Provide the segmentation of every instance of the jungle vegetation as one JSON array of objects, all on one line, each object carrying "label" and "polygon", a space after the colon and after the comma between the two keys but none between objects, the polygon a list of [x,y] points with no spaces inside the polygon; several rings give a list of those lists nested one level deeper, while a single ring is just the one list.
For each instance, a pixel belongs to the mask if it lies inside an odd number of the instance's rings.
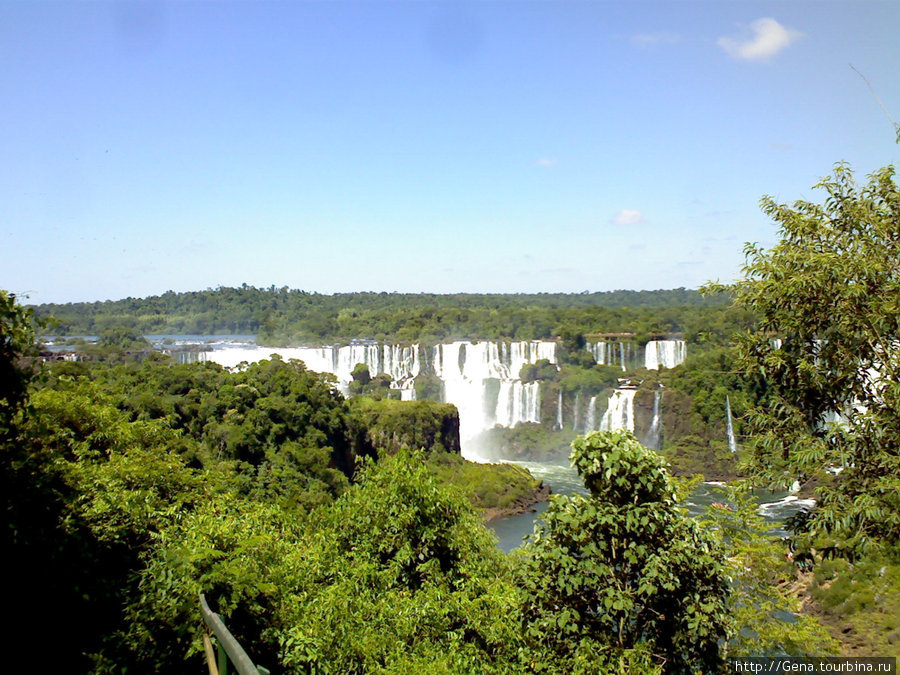
[{"label": "jungle vegetation", "polygon": [[108,328],[126,326],[144,334],[254,334],[262,345],[327,344],[366,338],[380,341],[433,343],[454,338],[493,339],[547,339],[565,332],[574,334],[629,331],[646,340],[652,334],[715,332],[718,320],[710,317],[726,310],[728,299],[701,296],[697,291],[686,289],[567,294],[454,294],[352,293],[325,295],[281,287],[257,288],[245,285],[239,288],[220,288],[188,293],[168,292],[160,296],[89,303],[45,304],[34,308],[37,316],[55,318],[49,329],[55,335],[98,335]]},{"label": "jungle vegetation", "polygon": [[[57,364],[35,371],[33,315],[4,292],[4,368],[14,376],[2,399],[4,535],[16,582],[7,605],[19,619],[9,633],[24,658],[37,651],[44,636],[34,631],[49,607],[63,626],[41,663],[80,672],[167,672],[200,666],[198,592],[204,592],[257,662],[286,671],[407,673],[414,669],[448,672],[687,672],[718,669],[728,653],[741,653],[741,629],[731,620],[733,592],[726,559],[773,547],[767,540],[739,552],[712,530],[705,534],[673,503],[674,486],[660,459],[627,434],[594,434],[577,443],[573,458],[592,495],[572,503],[558,497],[539,534],[516,556],[502,554],[475,508],[510,499],[509,484],[534,488],[522,470],[474,471],[453,452],[452,407],[417,401],[403,423],[404,402],[380,399],[345,401],[329,377],[307,371],[302,363],[271,359],[232,373],[212,364],[175,365],[165,357]],[[598,586],[595,602],[576,591],[590,586],[624,554],[629,573],[620,582]],[[611,524],[620,529],[611,548],[596,548],[584,534]],[[829,646],[820,628],[803,622],[792,627],[806,645]]]}]

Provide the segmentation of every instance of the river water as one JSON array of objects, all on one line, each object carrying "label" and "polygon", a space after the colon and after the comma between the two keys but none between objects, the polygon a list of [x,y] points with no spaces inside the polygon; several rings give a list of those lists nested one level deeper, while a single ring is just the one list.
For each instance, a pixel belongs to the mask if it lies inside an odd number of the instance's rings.
[{"label": "river water", "polygon": [[[759,513],[772,525],[771,536],[776,537],[788,536],[783,526],[784,520],[813,504],[812,500],[798,498],[787,491],[777,492],[758,490],[755,495],[760,504]],[[524,538],[533,532],[536,520],[547,510],[548,502],[535,504],[535,511],[489,521],[488,526],[498,538],[500,548],[507,552],[522,545]],[[529,469],[534,477],[548,485],[554,494],[572,495],[577,494],[588,495],[587,491],[575,469],[569,465],[549,464],[534,462],[509,462]],[[700,515],[708,506],[717,501],[725,501],[718,483],[700,483],[684,505],[692,516]]]}]

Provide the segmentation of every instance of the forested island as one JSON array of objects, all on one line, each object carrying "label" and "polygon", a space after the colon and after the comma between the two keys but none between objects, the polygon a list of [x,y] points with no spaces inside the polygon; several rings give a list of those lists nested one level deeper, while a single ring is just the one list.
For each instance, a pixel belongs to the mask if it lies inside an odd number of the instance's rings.
[{"label": "forested island", "polygon": [[[11,565],[12,641],[28,654],[41,643],[34,631],[50,610],[65,622],[43,664],[78,672],[178,672],[202,669],[198,594],[203,592],[256,662],[285,672],[600,672],[667,673],[721,672],[728,657],[754,655],[897,654],[900,637],[900,383],[896,347],[900,332],[900,196],[889,168],[858,188],[844,166],[823,183],[826,205],[763,203],[783,237],[772,250],[749,247],[744,280],[704,290],[522,295],[315,294],[285,289],[229,288],[110,302],[31,307],[0,291],[0,407],[6,547]],[[570,460],[584,482],[585,495],[553,496],[528,543],[505,555],[483,523],[487,514],[523,508],[546,493],[527,471],[516,465],[466,462],[461,445],[475,441],[495,459]],[[216,362],[214,350],[185,364],[153,347],[145,335],[254,333],[259,344],[326,354],[330,369],[319,373],[302,360],[264,354],[229,368]],[[750,485],[790,487],[796,483],[817,500],[790,523],[790,542],[771,538]],[[697,520],[680,507],[697,483],[673,475],[740,480],[721,487],[721,499]],[[53,335],[97,337],[67,344],[72,360],[59,360],[39,342]],[[450,399],[478,389],[475,435],[460,420],[473,412]],[[474,355],[491,359],[475,388],[461,388]],[[403,369],[383,367],[386,354],[402,355]],[[514,412],[499,409],[503,395],[523,403]],[[339,354],[367,354],[359,363],[337,363]]]}]

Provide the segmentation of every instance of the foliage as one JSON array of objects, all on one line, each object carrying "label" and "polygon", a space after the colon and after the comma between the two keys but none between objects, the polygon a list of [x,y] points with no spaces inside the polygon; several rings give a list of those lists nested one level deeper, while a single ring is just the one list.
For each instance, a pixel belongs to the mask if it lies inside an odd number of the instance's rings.
[{"label": "foliage", "polygon": [[17,302],[15,295],[0,288],[0,433],[7,429],[12,415],[23,402],[28,384],[33,374],[31,364],[26,357],[35,353],[35,321],[32,309],[24,307]]},{"label": "foliage", "polygon": [[135,591],[133,574],[141,566],[140,560],[157,535],[198,501],[204,486],[177,453],[167,448],[178,446],[174,433],[156,422],[131,422],[91,385],[84,383],[65,392],[46,390],[32,395],[28,417],[21,420],[16,440],[3,452],[9,545],[8,572],[16,581],[7,597],[8,607],[18,617],[11,636],[25,655],[36,645],[34,627],[51,610],[65,628],[54,636],[54,648],[43,663],[82,671],[86,666],[83,654],[101,649],[105,639],[121,624],[121,607]]},{"label": "foliage", "polygon": [[675,488],[658,455],[640,445],[629,432],[595,432],[573,442],[572,462],[584,479],[591,496],[555,497],[527,546],[522,579],[527,596],[525,615],[528,634],[563,662],[576,657],[579,645],[592,645],[611,658],[644,645],[666,672],[713,671],[721,665],[723,656],[719,644],[727,630],[726,603],[728,588],[719,547],[692,521],[683,515],[675,504]]},{"label": "foliage", "polygon": [[709,507],[701,521],[703,527],[717,534],[727,552],[726,571],[731,583],[731,591],[728,602],[728,613],[735,629],[728,646],[729,657],[776,655],[803,656],[838,655],[838,646],[825,629],[814,617],[803,613],[798,593],[797,569],[793,561],[787,557],[788,544],[773,537],[769,525],[759,513],[758,501],[754,496],[749,482],[743,481],[720,486],[721,500]]},{"label": "foliage", "polygon": [[404,447],[432,451],[460,453],[459,423],[459,413],[454,405],[429,401],[401,401],[384,399],[378,400],[365,397],[354,397],[350,402],[353,417],[359,431],[358,454],[379,456],[393,453]]},{"label": "foliage", "polygon": [[160,296],[104,302],[42,305],[36,308],[38,315],[58,318],[57,334],[98,334],[110,326],[129,323],[143,333],[207,334],[212,333],[257,333],[260,340],[269,344],[303,341],[319,344],[362,337],[431,343],[456,337],[526,339],[551,337],[558,328],[577,341],[577,336],[588,332],[629,330],[640,334],[685,332],[693,334],[712,323],[710,313],[722,312],[727,301],[721,298],[704,298],[695,291],[685,289],[568,294],[449,294],[352,293],[324,295],[285,288],[256,288],[245,285],[239,288],[224,288],[188,293],[168,292]]},{"label": "foliage", "polygon": [[811,583],[810,592],[825,622],[841,637],[845,645],[845,653],[852,655],[876,655],[900,657],[900,556],[894,551],[852,563],[844,559],[827,560],[818,565]]},{"label": "foliage", "polygon": [[551,381],[557,379],[557,367],[546,359],[542,359],[532,364],[527,364],[523,365],[520,371],[519,376],[523,383],[528,383],[536,381]]},{"label": "foliage", "polygon": [[[738,305],[758,314],[758,329],[740,334],[737,344],[739,364],[766,395],[750,417],[750,432],[753,436],[751,467],[757,476],[773,484],[812,479],[819,483],[817,508],[806,524],[802,545],[851,556],[861,554],[874,541],[896,542],[900,536],[900,302],[900,194],[891,167],[872,173],[867,184],[858,187],[849,168],[839,163],[832,174],[815,186],[827,193],[823,205],[798,200],[792,207],[763,198],[762,209],[780,225],[781,241],[770,250],[747,244],[743,280],[728,288]],[[836,416],[843,416],[844,424],[827,424]]]},{"label": "foliage", "polygon": [[131,351],[149,350],[151,346],[148,340],[138,331],[134,327],[122,326],[110,326],[101,332],[97,343],[101,348]]},{"label": "foliage", "polygon": [[139,592],[125,607],[125,623],[110,641],[111,646],[98,656],[98,671],[121,672],[122,663],[131,663],[140,672],[173,672],[184,669],[184,659],[201,651],[198,628],[201,621],[197,600],[198,593],[204,593],[240,643],[251,652],[255,661],[271,668],[278,663],[278,635],[274,607],[286,590],[280,564],[299,545],[305,529],[303,521],[293,517],[279,505],[246,498],[230,492],[221,492],[213,495],[158,536],[140,572]]},{"label": "foliage", "polygon": [[490,510],[499,511],[532,500],[540,484],[535,480],[527,469],[509,464],[481,464],[463,459],[459,454],[444,452],[432,452],[427,456],[426,465],[438,484],[452,486],[465,495],[471,505],[478,510]]},{"label": "foliage", "polygon": [[575,367],[568,365],[561,367],[558,377],[561,389],[567,396],[579,393],[583,396],[590,396],[599,394],[615,387],[619,378],[623,377],[623,372],[619,367],[606,365],[592,365],[587,368]]},{"label": "foliage", "polygon": [[741,471],[737,458],[728,448],[726,442],[711,443],[709,439],[696,435],[685,435],[673,442],[666,445],[660,450],[660,454],[668,461],[672,475],[683,476],[690,476],[697,475],[702,476],[707,480],[721,481],[726,480],[733,480],[741,475]]},{"label": "foliage", "polygon": [[464,500],[436,484],[422,465],[424,455],[401,452],[365,469],[360,483],[329,508],[316,514],[315,534],[288,556],[281,565],[295,586],[283,595],[277,611],[285,628],[281,641],[284,668],[329,673],[389,672],[402,673],[417,669],[429,672],[489,672],[506,669],[516,657],[517,633],[517,595],[501,552]]},{"label": "foliage", "polygon": [[352,444],[354,434],[346,405],[328,377],[307,370],[301,362],[273,358],[232,373],[210,363],[175,365],[168,361],[150,361],[112,365],[93,364],[87,369],[81,364],[55,363],[49,373],[49,385],[66,391],[71,375],[93,378],[120,408],[137,421],[158,420],[181,433],[182,452],[193,456],[196,463],[208,466],[228,461],[234,470],[235,487],[279,499],[306,510],[343,492],[353,467]]}]

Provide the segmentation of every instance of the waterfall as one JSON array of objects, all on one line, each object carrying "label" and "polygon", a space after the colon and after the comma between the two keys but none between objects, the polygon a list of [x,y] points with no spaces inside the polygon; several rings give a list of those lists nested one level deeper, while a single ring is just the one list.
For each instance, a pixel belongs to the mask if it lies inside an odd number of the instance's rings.
[{"label": "waterfall", "polygon": [[556,422],[554,428],[554,430],[558,431],[563,429],[562,404],[562,392],[561,387],[558,391],[557,410]]},{"label": "waterfall", "polygon": [[575,398],[573,414],[573,431],[577,431],[579,429],[580,413],[581,395],[580,391],[578,391]]},{"label": "waterfall", "polygon": [[345,392],[352,379],[352,371],[359,362],[367,366],[372,377],[385,373],[391,377],[393,388],[400,390],[402,400],[415,400],[414,379],[421,371],[420,351],[418,343],[407,346],[358,343],[344,346],[302,347],[284,348],[244,347],[208,352],[206,358],[227,367],[236,367],[242,362],[250,363],[270,358],[275,353],[285,360],[296,359],[303,362],[310,371],[330,373],[337,377],[340,389]]},{"label": "waterfall", "polygon": [[[495,417],[492,424],[488,417],[486,429],[496,424],[505,427],[512,427],[521,422],[540,423],[540,394],[539,381],[525,384],[518,380],[513,381],[501,381],[497,401]],[[462,424],[462,411],[461,414],[461,426]]]},{"label": "waterfall", "polygon": [[592,354],[596,363],[602,365],[610,365],[614,359],[613,343],[602,341],[594,343],[588,343],[586,347]]},{"label": "waterfall", "polygon": [[584,430],[585,434],[595,430],[596,426],[596,404],[597,396],[592,396],[589,402],[587,415]]},{"label": "waterfall", "polygon": [[658,389],[654,392],[653,415],[651,425],[646,437],[644,445],[649,448],[656,450],[660,450],[662,425],[661,410],[662,390]]},{"label": "waterfall", "polygon": [[[463,441],[471,439],[479,433],[496,425],[511,427],[521,422],[540,423],[540,382],[522,383],[518,376],[522,366],[544,359],[556,364],[556,343],[548,341],[488,342],[458,341],[436,345],[433,351],[434,372],[444,383],[444,400],[456,405],[460,413],[460,434]],[[488,383],[491,379],[499,382],[496,399],[489,393]]]},{"label": "waterfall", "polygon": [[633,402],[636,391],[635,389],[616,389],[610,397],[607,410],[602,419],[600,425],[600,430],[605,431],[625,430],[634,431],[634,425]]},{"label": "waterfall", "polygon": [[683,363],[686,357],[686,343],[682,340],[652,340],[647,343],[645,350],[645,368],[652,370],[658,370],[662,368],[673,368]]},{"label": "waterfall", "polygon": [[737,453],[737,445],[733,429],[731,409],[730,406],[730,398],[726,395],[726,426],[728,445],[732,453]]},{"label": "waterfall", "polygon": [[[430,359],[434,373],[443,383],[444,401],[455,404],[460,413],[460,435],[463,442],[496,425],[511,427],[521,422],[540,423],[540,382],[524,383],[518,377],[523,366],[545,359],[553,364],[557,364],[557,343],[553,341],[475,342],[461,340],[437,345],[431,350]],[[208,353],[207,359],[228,367],[264,360],[276,353],[286,360],[295,359],[303,361],[309,370],[334,374],[342,391],[347,393],[354,368],[359,363],[366,364],[372,377],[385,373],[390,376],[393,388],[399,390],[402,400],[415,400],[414,379],[424,371],[425,356],[417,343],[408,346],[361,342],[342,346],[271,348],[246,345]],[[558,397],[557,425],[562,426],[561,391]]]},{"label": "waterfall", "polygon": [[621,341],[611,342],[601,341],[594,343],[588,343],[586,347],[592,354],[596,363],[600,365],[619,365],[624,372],[628,363],[632,360],[633,348],[632,344]]}]

